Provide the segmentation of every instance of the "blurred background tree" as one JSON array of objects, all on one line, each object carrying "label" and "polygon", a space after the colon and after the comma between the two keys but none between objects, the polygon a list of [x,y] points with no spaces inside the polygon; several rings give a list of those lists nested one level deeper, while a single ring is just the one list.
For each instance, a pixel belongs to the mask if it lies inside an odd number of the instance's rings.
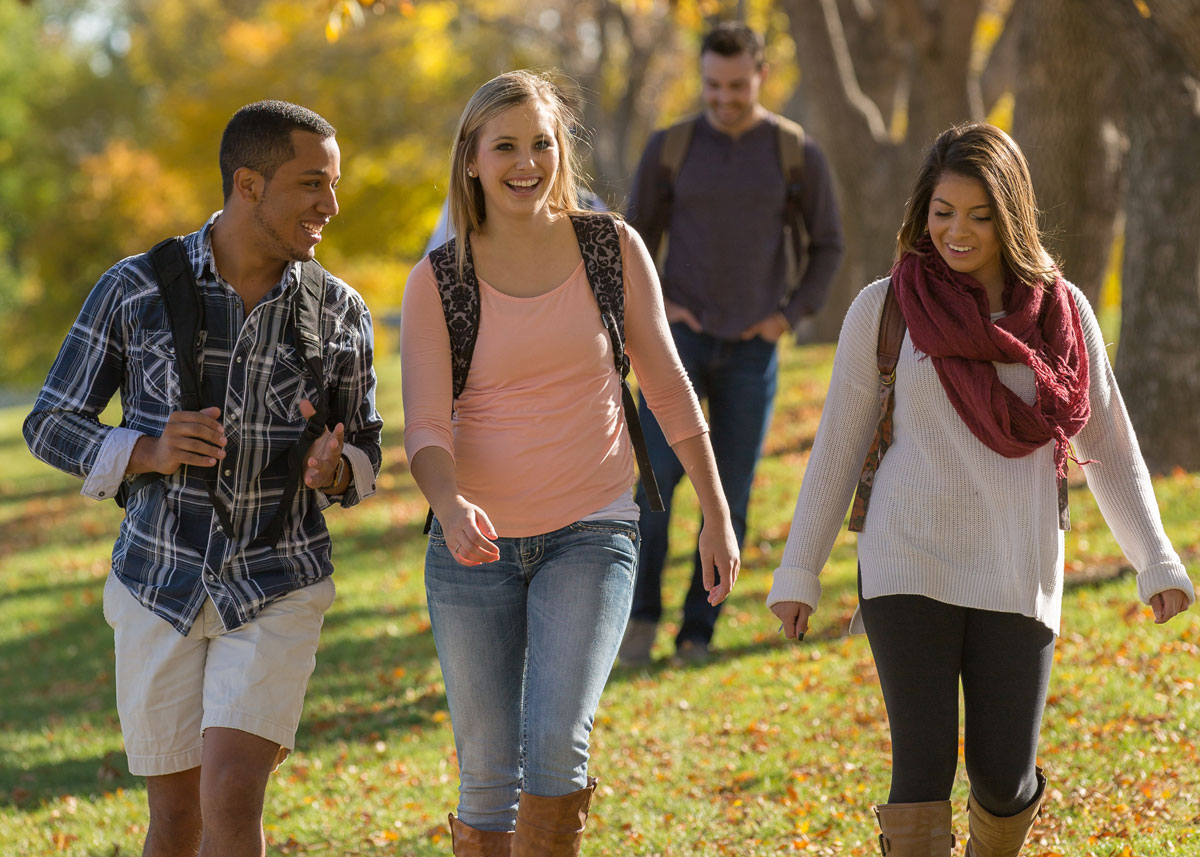
[{"label": "blurred background tree", "polygon": [[[1200,395],[1200,194],[1196,193],[1200,131],[1200,0],[406,0],[0,0],[0,367],[7,384],[34,386],[40,381],[84,295],[107,266],[170,233],[189,231],[222,203],[215,155],[221,129],[237,107],[259,98],[278,97],[309,105],[336,124],[343,153],[342,212],[327,232],[320,259],[362,292],[380,320],[395,314],[410,266],[418,260],[444,195],[449,145],[460,110],[474,88],[496,73],[518,66],[557,70],[580,101],[594,187],[618,211],[650,131],[698,108],[698,38],[713,19],[738,16],[766,34],[770,65],[764,103],[802,122],[830,154],[847,226],[847,258],[832,297],[807,334],[830,340],[856,291],[889,268],[903,205],[924,148],[945,126],[983,117],[1010,129],[1029,155],[1048,233],[1067,274],[1101,305],[1124,296],[1118,369],[1152,467],[1200,469],[1200,408],[1177,406]],[[395,340],[380,329],[382,347]]]}]

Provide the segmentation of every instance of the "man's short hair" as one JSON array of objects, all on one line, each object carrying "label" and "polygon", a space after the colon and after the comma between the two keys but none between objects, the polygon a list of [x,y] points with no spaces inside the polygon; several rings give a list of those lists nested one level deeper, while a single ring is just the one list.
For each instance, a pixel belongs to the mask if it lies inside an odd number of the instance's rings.
[{"label": "man's short hair", "polygon": [[701,56],[710,52],[726,57],[731,57],[746,53],[752,58],[756,66],[761,68],[765,64],[764,42],[763,37],[740,21],[724,21],[714,26],[704,37],[701,48]]},{"label": "man's short hair", "polygon": [[246,106],[237,111],[225,128],[220,145],[219,160],[224,198],[229,200],[233,187],[233,176],[237,169],[247,167],[260,173],[269,182],[275,171],[296,155],[290,134],[297,130],[312,132],[325,139],[335,136],[335,128],[315,111],[292,103],[276,100],[264,100]]}]

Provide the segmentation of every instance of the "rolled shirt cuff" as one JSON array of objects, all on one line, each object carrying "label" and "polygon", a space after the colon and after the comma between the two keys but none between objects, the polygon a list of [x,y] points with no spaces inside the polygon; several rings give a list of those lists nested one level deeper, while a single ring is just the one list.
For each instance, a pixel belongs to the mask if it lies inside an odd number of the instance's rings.
[{"label": "rolled shirt cuff", "polygon": [[376,493],[377,487],[377,478],[371,461],[366,452],[350,444],[345,444],[342,453],[346,458],[350,466],[352,475],[352,484],[359,498],[364,499]]},{"label": "rolled shirt cuff", "polygon": [[1195,593],[1193,585],[1181,563],[1173,562],[1163,562],[1152,566],[1139,573],[1136,578],[1139,598],[1148,605],[1154,595],[1170,589],[1178,589],[1184,592],[1188,599],[1189,606],[1195,603]]},{"label": "rolled shirt cuff", "polygon": [[130,457],[137,440],[142,437],[143,433],[127,428],[113,427],[102,443],[90,471],[85,479],[80,493],[97,500],[106,500],[115,498],[118,490],[125,477]]},{"label": "rolled shirt cuff", "polygon": [[321,490],[315,491],[317,506],[322,512],[333,505],[351,506],[376,493],[377,481],[374,469],[368,456],[363,450],[347,443],[342,447],[342,454],[346,459],[350,469],[351,479],[345,492],[339,495],[329,495]]},{"label": "rolled shirt cuff", "polygon": [[770,607],[777,603],[791,601],[807,604],[815,611],[818,607],[821,593],[821,584],[818,576],[798,568],[779,567],[774,571],[773,582],[767,598],[767,606]]}]

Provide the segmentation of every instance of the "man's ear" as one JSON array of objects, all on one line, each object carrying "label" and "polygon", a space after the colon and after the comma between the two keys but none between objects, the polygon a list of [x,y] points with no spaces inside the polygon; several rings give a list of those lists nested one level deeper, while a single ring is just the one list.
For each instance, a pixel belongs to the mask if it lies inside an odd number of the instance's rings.
[{"label": "man's ear", "polygon": [[241,167],[236,170],[233,176],[233,184],[232,195],[249,204],[254,204],[261,198],[265,185],[265,180],[261,173],[248,167]]}]

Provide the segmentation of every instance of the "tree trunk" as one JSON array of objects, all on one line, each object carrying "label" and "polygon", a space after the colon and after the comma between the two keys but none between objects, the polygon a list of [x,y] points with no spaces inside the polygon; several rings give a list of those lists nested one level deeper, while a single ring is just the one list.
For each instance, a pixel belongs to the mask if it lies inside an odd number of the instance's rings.
[{"label": "tree trunk", "polygon": [[562,17],[552,36],[537,30],[536,39],[543,39],[550,52],[549,65],[559,68],[578,85],[583,125],[593,136],[590,149],[592,187],[618,209],[623,207],[643,143],[658,121],[659,96],[680,63],[679,26],[670,4],[656,3],[636,14],[625,10],[619,0],[581,0],[573,3],[559,2],[552,6]]},{"label": "tree trunk", "polygon": [[1109,56],[1121,58],[1130,143],[1122,288],[1122,323],[1116,371],[1146,462],[1152,471],[1163,472],[1179,467],[1192,471],[1200,470],[1200,318],[1200,178],[1200,93],[1197,82],[1200,75],[1200,0],[1171,0],[1148,3],[1149,17],[1143,17],[1133,4],[1108,0],[1103,5]]},{"label": "tree trunk", "polygon": [[[873,18],[841,11],[836,0],[784,0],[802,71],[803,113],[799,118],[828,156],[837,183],[846,241],[846,256],[827,303],[815,320],[813,336],[828,341],[836,338],[847,307],[866,284],[889,272],[906,199],[926,148],[936,135],[953,124],[973,118],[968,83],[971,39],[981,3],[958,0],[890,0],[875,4],[896,41],[887,50],[868,48],[879,43],[874,34],[888,29]],[[860,79],[871,81],[873,92],[905,93],[903,133],[893,136],[889,121],[893,104],[882,107],[861,86]],[[895,70],[898,56],[907,57],[899,85],[883,88],[876,67],[880,62]]]},{"label": "tree trunk", "polygon": [[1047,248],[1060,262],[1065,277],[1078,285],[1093,304],[1097,304],[1110,257],[1120,208],[1124,139],[1115,121],[1121,110],[1116,91],[1118,67],[1103,49],[1102,23],[1094,13],[1092,0],[1037,0],[1019,4],[1007,26],[1018,28],[1020,66],[1015,95],[1012,135],[1026,152],[1042,216]]}]

